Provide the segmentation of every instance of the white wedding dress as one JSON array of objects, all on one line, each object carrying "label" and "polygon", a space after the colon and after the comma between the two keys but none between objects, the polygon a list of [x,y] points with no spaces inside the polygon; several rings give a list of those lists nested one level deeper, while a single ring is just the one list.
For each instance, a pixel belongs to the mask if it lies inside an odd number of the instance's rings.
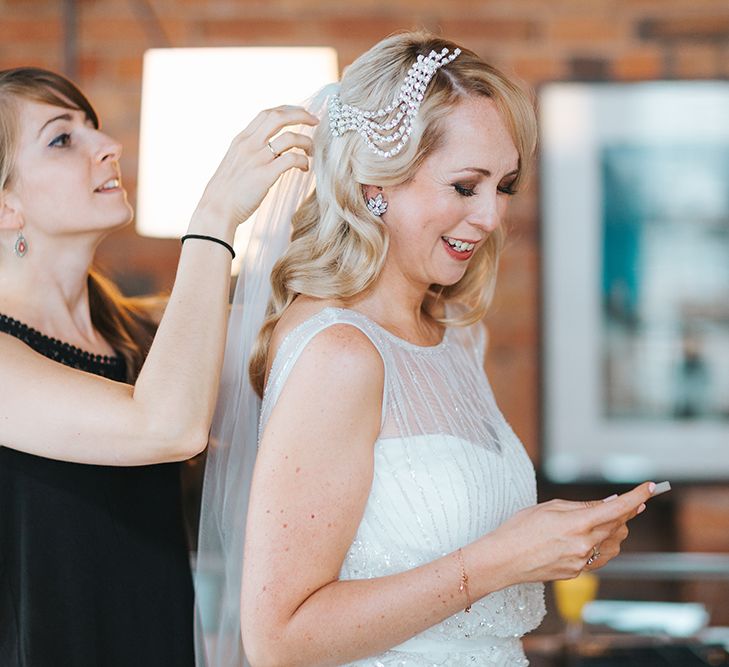
[{"label": "white wedding dress", "polygon": [[[524,449],[498,409],[483,369],[485,335],[481,324],[465,328],[448,327],[441,344],[425,348],[401,340],[355,310],[326,308],[290,332],[276,354],[263,400],[259,434],[264,428],[290,372],[305,346],[317,334],[333,324],[349,324],[365,333],[383,358],[385,371],[381,431],[374,445],[374,480],[361,522],[341,569],[340,580],[382,577],[410,569],[455,551],[494,529],[517,511],[536,502],[535,471]],[[539,625],[545,613],[542,584],[523,584],[501,590],[474,602],[470,614],[462,611],[384,653],[351,664],[364,667],[408,667],[481,665],[513,667],[528,665],[519,638]]]}]

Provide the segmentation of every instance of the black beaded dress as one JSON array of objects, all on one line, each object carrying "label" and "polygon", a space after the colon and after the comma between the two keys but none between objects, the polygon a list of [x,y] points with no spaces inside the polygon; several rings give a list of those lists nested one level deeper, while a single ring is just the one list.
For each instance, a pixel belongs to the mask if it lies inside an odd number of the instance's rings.
[{"label": "black beaded dress", "polygon": [[[66,463],[18,452],[3,445],[0,425],[0,667],[193,667],[193,592],[182,517],[178,464],[118,467]],[[119,381],[126,380],[124,358],[96,356],[42,334],[13,319],[0,314],[0,331],[17,337],[39,353],[59,363]],[[0,379],[0,396],[14,389]]]}]

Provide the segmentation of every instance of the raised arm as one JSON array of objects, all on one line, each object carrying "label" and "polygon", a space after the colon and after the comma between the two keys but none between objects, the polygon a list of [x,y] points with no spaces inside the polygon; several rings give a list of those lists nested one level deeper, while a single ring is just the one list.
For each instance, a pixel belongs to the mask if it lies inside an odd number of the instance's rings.
[{"label": "raised arm", "polygon": [[[184,244],[172,293],[147,359],[134,387],[77,371],[48,360],[9,335],[0,335],[0,445],[42,456],[69,461],[96,464],[133,465],[185,459],[204,449],[215,403],[225,340],[231,256],[222,245],[202,240],[189,240]],[[205,191],[189,225],[189,233],[213,236],[231,244],[236,227],[251,215],[279,175],[292,168],[308,169],[308,158],[294,147],[310,153],[311,140],[303,135],[288,131],[275,138],[277,158],[266,141],[290,124],[316,124],[316,118],[296,107],[282,107],[261,113],[233,142]]]},{"label": "raised arm", "polygon": [[469,578],[469,592],[473,601],[512,584],[574,576],[584,567],[593,546],[605,539],[634,514],[650,493],[646,485],[625,496],[589,509],[582,503],[556,501],[525,510],[496,530],[462,549],[425,565],[394,575],[364,580],[338,580],[342,563],[362,518],[373,476],[373,445],[379,430],[383,380],[382,364],[376,350],[361,332],[343,324],[320,332],[303,351],[290,374],[263,433],[255,470],[248,517],[242,593],[242,632],[247,656],[253,667],[342,664],[386,651],[464,608],[469,601],[461,590],[461,556]]}]

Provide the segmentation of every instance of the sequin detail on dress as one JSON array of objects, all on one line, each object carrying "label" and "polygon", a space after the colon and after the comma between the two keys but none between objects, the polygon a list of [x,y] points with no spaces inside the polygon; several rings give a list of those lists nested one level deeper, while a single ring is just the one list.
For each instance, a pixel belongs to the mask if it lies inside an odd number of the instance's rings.
[{"label": "sequin detail on dress", "polygon": [[[516,512],[537,502],[534,470],[526,452],[497,407],[482,365],[486,337],[480,325],[447,329],[443,341],[434,347],[421,347],[401,340],[355,310],[326,308],[290,332],[276,354],[262,403],[260,434],[291,371],[304,348],[316,334],[335,324],[350,324],[365,333],[383,358],[385,373],[381,431],[374,445],[374,475],[371,490],[358,530],[345,558],[340,574],[341,580],[374,578],[405,571],[444,556],[490,532]],[[524,584],[503,589],[474,602],[470,613],[458,613],[383,654],[352,663],[355,667],[452,667],[472,664],[507,667],[528,665],[519,638],[539,625],[545,612],[542,584]]]}]

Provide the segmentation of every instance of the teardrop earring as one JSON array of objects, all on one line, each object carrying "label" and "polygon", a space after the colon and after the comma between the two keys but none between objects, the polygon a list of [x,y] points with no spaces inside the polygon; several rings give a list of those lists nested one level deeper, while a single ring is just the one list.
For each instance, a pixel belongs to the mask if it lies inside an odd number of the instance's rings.
[{"label": "teardrop earring", "polygon": [[22,232],[22,229],[19,229],[17,237],[14,246],[14,252],[17,257],[22,258],[27,254],[28,248],[28,244]]}]

